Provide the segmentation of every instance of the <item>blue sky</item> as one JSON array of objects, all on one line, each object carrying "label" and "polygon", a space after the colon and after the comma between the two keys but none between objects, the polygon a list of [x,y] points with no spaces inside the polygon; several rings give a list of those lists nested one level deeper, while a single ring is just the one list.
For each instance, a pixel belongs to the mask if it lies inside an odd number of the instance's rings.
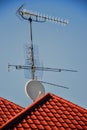
[{"label": "blue sky", "polygon": [[32,103],[32,100],[27,97],[25,93],[25,84],[29,80],[25,78],[23,70],[16,71],[12,71],[8,73],[7,65],[8,67],[8,62],[12,64],[23,64],[25,63],[24,54],[24,45],[25,43],[29,43],[29,23],[23,20],[21,20],[17,17],[15,13],[21,4],[25,3],[25,7],[26,9],[41,13],[41,14],[45,14],[49,16],[59,17],[62,19],[68,19],[69,23],[67,26],[65,26],[58,24],[54,24],[50,22],[42,23],[33,23],[33,43],[37,45],[39,49],[39,58],[42,63],[43,61],[43,65],[47,67],[61,68],[68,69],[74,69],[79,71],[77,73],[63,72],[60,73],[44,72],[41,80],[54,83],[69,87],[69,90],[56,87],[57,86],[52,86],[44,84],[46,93],[49,92],[53,93],[85,108],[87,108],[87,68],[86,70],[87,64],[87,4],[86,0],[51,0],[53,1],[47,0],[42,1],[40,0],[25,0],[17,1],[19,0],[14,0],[14,2],[10,0],[7,3],[6,0],[1,0],[0,3],[0,60],[1,58],[0,67],[0,96],[12,101],[22,106],[27,106]]}]

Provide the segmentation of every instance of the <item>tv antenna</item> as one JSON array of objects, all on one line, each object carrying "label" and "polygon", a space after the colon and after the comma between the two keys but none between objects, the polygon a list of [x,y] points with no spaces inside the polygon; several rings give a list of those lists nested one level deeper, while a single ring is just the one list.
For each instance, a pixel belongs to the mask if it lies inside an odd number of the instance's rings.
[{"label": "tv antenna", "polygon": [[[68,21],[66,20],[62,20],[58,18],[50,17],[44,15],[40,15],[40,14],[29,11],[28,11],[25,9],[23,9],[24,4],[17,10],[17,14],[23,19],[29,22],[30,26],[30,39],[29,54],[29,59],[27,60],[30,60],[30,63],[26,65],[14,65],[8,64],[8,70],[10,67],[14,67],[16,69],[20,69],[18,70],[22,69],[27,70],[31,70],[31,77],[32,81],[36,80],[35,73],[37,71],[45,71],[60,72],[65,71],[74,72],[78,72],[75,70],[62,69],[54,68],[45,67],[37,66],[35,65],[34,48],[33,44],[32,29],[32,22],[44,22],[49,21],[60,24],[67,25],[68,23]],[[53,84],[54,83],[50,83],[42,81],[40,82],[44,83],[57,86],[60,87],[68,89],[69,88],[64,86]],[[29,88],[31,88],[32,85],[27,84],[29,85],[26,86],[30,86]],[[27,88],[29,87],[25,87]],[[39,91],[38,92],[39,94]]]}]

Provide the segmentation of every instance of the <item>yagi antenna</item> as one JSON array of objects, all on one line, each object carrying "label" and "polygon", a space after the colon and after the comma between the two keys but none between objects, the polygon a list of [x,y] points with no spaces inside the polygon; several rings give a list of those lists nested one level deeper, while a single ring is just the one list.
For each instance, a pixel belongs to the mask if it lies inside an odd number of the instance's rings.
[{"label": "yagi antenna", "polygon": [[42,15],[41,14],[30,11],[28,11],[25,9],[23,9],[24,4],[22,5],[21,5],[17,11],[17,12],[22,18],[26,20],[31,21],[31,20],[37,22],[43,22],[50,21],[55,23],[64,24],[64,25],[68,24],[68,20],[64,19],[66,20],[63,20],[59,18],[55,18],[50,16]]},{"label": "yagi antenna", "polygon": [[[31,70],[31,77],[33,85],[35,84],[33,83],[36,83],[36,79],[35,74],[36,71],[47,71],[58,72],[67,71],[74,72],[78,72],[75,70],[62,69],[54,68],[44,67],[38,66],[35,64],[34,49],[33,43],[32,30],[32,24],[33,20],[35,22],[43,22],[50,21],[55,23],[67,25],[68,23],[68,21],[66,20],[62,20],[59,18],[50,17],[45,15],[40,15],[42,14],[35,13],[31,11],[26,11],[28,10],[24,9],[23,10],[24,4],[20,6],[16,13],[23,19],[28,21],[30,24],[30,39],[29,54],[28,52],[29,56],[29,60],[30,60],[29,64],[23,65],[14,65],[8,64],[8,69],[9,71],[10,67],[12,67],[19,70],[22,69],[27,70]],[[40,81],[40,82],[48,84],[53,85],[64,88],[68,89],[68,87],[66,87],[59,85],[55,84],[42,81]],[[27,92],[29,92],[28,94],[30,95],[30,90],[32,90],[35,88],[31,89],[32,84],[31,86],[29,81],[29,85],[28,83],[26,88]],[[35,98],[39,95],[39,96],[41,95],[39,91],[36,92],[38,93]],[[45,88],[43,86],[41,90],[42,93],[44,93],[44,90],[42,90],[43,89]],[[38,84],[41,84],[39,83],[37,81],[37,85]],[[28,90],[27,88],[29,88],[29,91]],[[31,97],[33,98],[32,95]],[[35,82],[33,81],[35,80]]]}]

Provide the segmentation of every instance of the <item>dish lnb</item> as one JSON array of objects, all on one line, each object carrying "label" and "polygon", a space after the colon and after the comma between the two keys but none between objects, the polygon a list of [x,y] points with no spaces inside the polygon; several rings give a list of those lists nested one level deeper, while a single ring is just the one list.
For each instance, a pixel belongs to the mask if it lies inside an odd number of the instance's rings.
[{"label": "dish lnb", "polygon": [[32,99],[34,101],[38,98],[44,95],[45,93],[45,89],[43,85],[42,85],[40,81],[34,80],[30,80],[26,83],[25,87],[25,91],[26,95]]}]

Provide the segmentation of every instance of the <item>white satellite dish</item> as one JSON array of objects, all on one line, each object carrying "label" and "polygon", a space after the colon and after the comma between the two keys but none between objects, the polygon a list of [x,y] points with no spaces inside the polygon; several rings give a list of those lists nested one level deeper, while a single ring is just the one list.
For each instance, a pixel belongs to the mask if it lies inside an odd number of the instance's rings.
[{"label": "white satellite dish", "polygon": [[43,85],[42,85],[40,81],[34,80],[30,80],[26,83],[25,87],[25,91],[27,96],[29,97],[34,101],[38,98],[44,95],[45,93],[45,89]]}]

